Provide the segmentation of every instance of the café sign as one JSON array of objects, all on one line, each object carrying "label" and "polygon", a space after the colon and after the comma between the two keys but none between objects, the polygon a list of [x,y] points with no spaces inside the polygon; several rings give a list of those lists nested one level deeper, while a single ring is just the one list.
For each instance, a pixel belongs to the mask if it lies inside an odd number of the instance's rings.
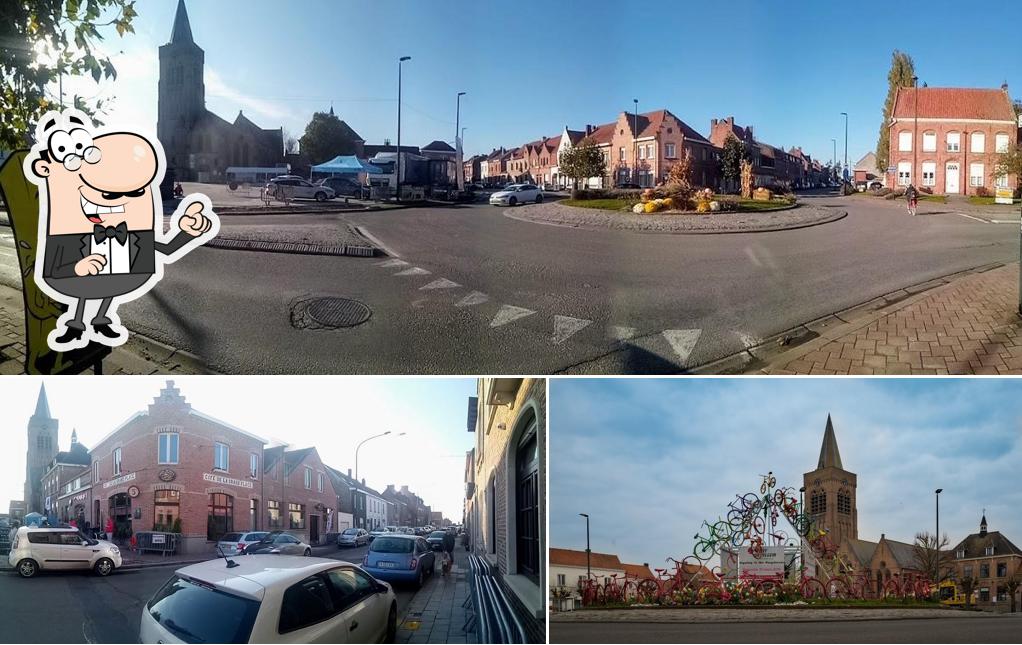
[{"label": "caf\u00e9 sign", "polygon": [[252,489],[254,484],[250,481],[237,479],[209,473],[204,473],[203,478],[205,481],[215,483],[234,486],[243,488]]},{"label": "caf\u00e9 sign", "polygon": [[136,479],[136,473],[132,472],[113,479],[103,483],[103,488],[105,489],[125,483]]}]

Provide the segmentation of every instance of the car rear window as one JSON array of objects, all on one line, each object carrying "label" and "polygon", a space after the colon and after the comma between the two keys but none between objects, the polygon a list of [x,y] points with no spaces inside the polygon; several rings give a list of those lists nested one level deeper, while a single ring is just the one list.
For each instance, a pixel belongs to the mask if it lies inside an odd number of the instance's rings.
[{"label": "car rear window", "polygon": [[370,550],[379,553],[388,553],[403,554],[412,553],[414,548],[414,544],[412,540],[386,536],[382,536],[377,538],[371,543]]},{"label": "car rear window", "polygon": [[440,531],[435,531],[431,533],[430,537],[435,538],[440,538],[444,537],[445,533],[446,532]]},{"label": "car rear window", "polygon": [[266,537],[269,533],[261,532],[254,533],[249,533],[244,536],[244,541],[259,541]]},{"label": "car rear window", "polygon": [[175,575],[146,606],[152,618],[178,638],[187,643],[247,643],[259,608],[259,602],[226,593],[200,583]]},{"label": "car rear window", "polygon": [[226,533],[221,537],[220,542],[236,542],[242,539],[242,533]]},{"label": "car rear window", "polygon": [[358,529],[350,528],[343,530],[343,535],[354,535],[358,533]]}]

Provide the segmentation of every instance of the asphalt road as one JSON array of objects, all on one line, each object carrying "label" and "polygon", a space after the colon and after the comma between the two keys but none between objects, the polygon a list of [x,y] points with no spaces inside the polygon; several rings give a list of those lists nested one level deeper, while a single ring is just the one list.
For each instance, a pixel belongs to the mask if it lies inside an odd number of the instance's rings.
[{"label": "asphalt road", "polygon": [[[968,268],[1018,259],[1018,225],[979,222],[952,211],[909,218],[902,203],[864,198],[806,197],[813,203],[847,209],[850,216],[830,224],[792,231],[726,235],[671,235],[581,230],[531,223],[505,217],[502,208],[479,205],[450,208],[423,208],[358,214],[224,217],[224,227],[248,221],[285,226],[321,226],[326,222],[359,224],[397,255],[397,259],[310,256],[201,248],[167,269],[163,282],[146,297],[121,307],[122,320],[132,329],[203,357],[214,370],[239,373],[513,373],[674,373],[730,355],[784,330],[899,289]],[[310,299],[325,296],[352,298],[368,304],[373,316],[359,327],[310,330],[296,314]],[[0,265],[13,258],[13,248],[0,250]],[[0,280],[12,272],[0,266]]]},{"label": "asphalt road", "polygon": [[747,622],[686,624],[648,623],[550,623],[550,643],[764,643],[768,642],[803,643],[1017,643],[1022,629],[1022,614],[1010,615],[993,615],[982,618],[908,619],[904,620],[811,622]]},{"label": "asphalt road", "polygon": [[[117,571],[104,579],[87,572],[40,573],[33,579],[22,579],[11,569],[0,570],[0,643],[138,643],[138,630],[143,606],[174,572],[176,565]],[[368,547],[338,550],[331,547],[316,550],[317,556],[360,563]],[[415,594],[415,590],[406,586],[394,586],[400,617]]]}]

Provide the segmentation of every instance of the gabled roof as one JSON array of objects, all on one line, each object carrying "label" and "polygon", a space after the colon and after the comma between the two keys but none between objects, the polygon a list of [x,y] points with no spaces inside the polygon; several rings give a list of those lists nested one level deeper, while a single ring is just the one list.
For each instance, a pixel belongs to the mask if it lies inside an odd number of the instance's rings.
[{"label": "gabled roof", "polygon": [[878,543],[850,538],[846,538],[847,544],[852,553],[858,560],[860,564],[864,565],[868,568],[877,547]]},{"label": "gabled roof", "polygon": [[[685,138],[708,144],[708,140],[675,115],[668,110],[663,109],[643,114],[639,114],[636,120],[639,131],[638,138],[654,136],[658,132],[664,127],[664,122],[669,116],[674,118],[678,123],[681,130]],[[633,119],[629,117],[628,121],[630,130],[633,124]]]},{"label": "gabled roof", "polygon": [[611,123],[598,126],[588,135],[598,144],[609,144],[613,139],[616,123]]},{"label": "gabled roof", "polygon": [[867,152],[854,166],[853,170],[865,170],[869,172],[874,172],[877,170],[876,165],[876,157],[874,152]]},{"label": "gabled roof", "polygon": [[892,117],[900,119],[910,119],[916,116],[916,96],[918,92],[918,116],[930,118],[953,118],[1016,121],[1010,97],[1007,92],[1001,89],[973,88],[950,88],[928,87],[915,89],[902,87],[897,90]]},{"label": "gabled roof", "polygon": [[632,577],[640,580],[649,579],[655,579],[655,577],[647,565],[623,564],[626,576]]},{"label": "gabled roof", "polygon": [[882,536],[882,541],[887,545],[898,564],[903,568],[915,569],[919,567],[916,557],[916,551],[914,545],[889,539]]},{"label": "gabled roof", "polygon": [[91,465],[91,456],[87,448],[82,445],[75,443],[70,451],[62,451],[58,452],[55,458],[55,463],[78,465],[83,466],[87,466]]},{"label": "gabled roof", "polygon": [[439,140],[435,140],[420,149],[423,151],[442,152],[456,152],[456,150],[447,143]]},{"label": "gabled roof", "polygon": [[566,129],[568,137],[569,142],[572,146],[576,144],[585,137],[585,131],[581,131]]},{"label": "gabled roof", "polygon": [[970,535],[954,547],[953,551],[956,555],[961,550],[965,550],[965,558],[983,557],[987,547],[994,546],[994,555],[1006,555],[1013,554],[1022,556],[1022,551],[1004,535],[998,531],[993,531],[982,535],[978,533]]},{"label": "gabled roof", "polygon": [[819,459],[818,464],[818,469],[833,467],[844,470],[843,469],[835,434],[830,414],[828,414],[827,422]]},{"label": "gabled roof", "polygon": [[285,475],[289,474],[307,458],[311,454],[315,453],[316,449],[313,447],[308,448],[298,449],[289,451],[285,450],[283,454],[286,466]]},{"label": "gabled roof", "polygon": [[[557,565],[586,568],[587,564],[586,552],[567,549],[549,548],[549,561],[551,565]],[[624,566],[616,555],[591,552],[589,564],[590,568],[619,570],[624,571]]]}]

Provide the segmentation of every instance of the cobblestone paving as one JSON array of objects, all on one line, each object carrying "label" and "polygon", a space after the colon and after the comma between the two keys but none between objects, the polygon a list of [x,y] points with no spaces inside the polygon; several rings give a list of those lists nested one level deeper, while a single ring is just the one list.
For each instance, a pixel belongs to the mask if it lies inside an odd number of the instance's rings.
[{"label": "cobblestone paving", "polygon": [[947,285],[936,289],[930,295],[827,344],[765,371],[775,374],[904,374],[974,374],[989,375],[1022,374],[1022,321],[1018,314],[1019,264],[1012,264],[994,270],[962,277]]},{"label": "cobblestone paving", "polygon": [[568,206],[554,201],[536,205],[527,205],[506,209],[504,213],[507,217],[538,223],[590,229],[609,229],[656,233],[708,233],[773,231],[821,224],[843,218],[847,214],[844,209],[802,205],[797,208],[770,212],[750,213],[680,214],[638,214]]},{"label": "cobblestone paving", "polygon": [[768,607],[764,608],[687,608],[611,610],[584,610],[551,614],[550,622],[630,622],[653,623],[661,622],[678,623],[718,623],[738,621],[747,622],[803,622],[836,621],[964,618],[978,618],[991,617],[989,613],[938,608],[822,609],[798,607]]}]

